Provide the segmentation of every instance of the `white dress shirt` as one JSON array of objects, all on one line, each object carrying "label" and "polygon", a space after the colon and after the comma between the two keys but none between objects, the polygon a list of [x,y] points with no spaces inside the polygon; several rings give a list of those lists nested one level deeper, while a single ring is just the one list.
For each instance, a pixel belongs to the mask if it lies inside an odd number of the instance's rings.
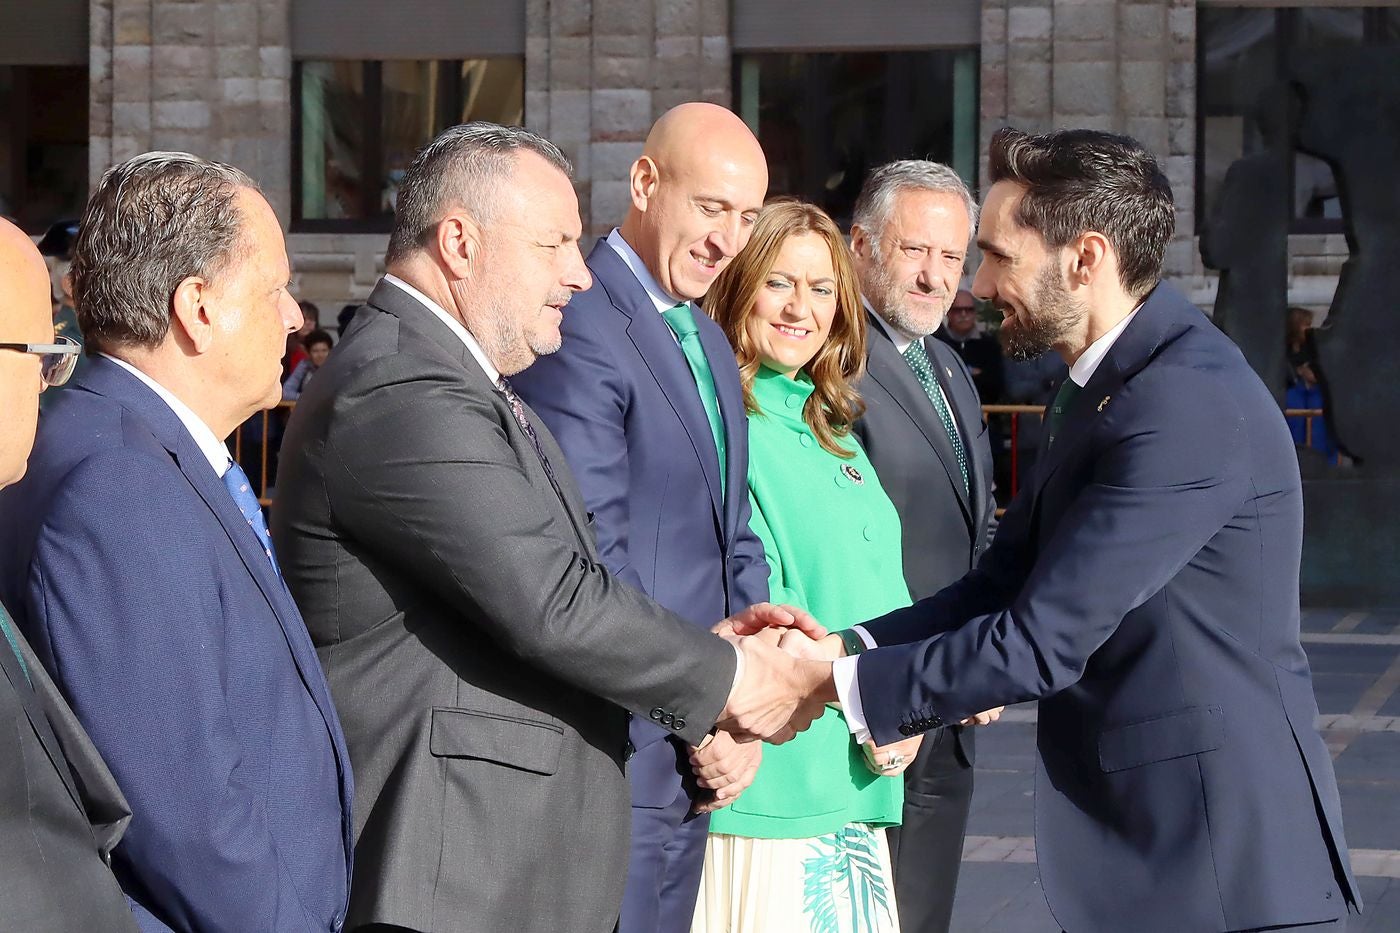
[{"label": "white dress shirt", "polygon": [[182,401],[145,373],[129,363],[116,357],[104,353],[100,355],[128,371],[151,389],[175,414],[208,461],[215,473],[221,478],[226,474],[233,461],[225,442],[219,439],[210,427]]},{"label": "white dress shirt", "polygon": [[449,328],[463,343],[494,385],[499,383],[501,374],[469,331],[460,322],[434,301],[413,286],[391,274],[385,274],[382,280],[402,290],[420,303],[446,324]]},{"label": "white dress shirt", "polygon": [[668,294],[656,280],[640,257],[625,240],[622,236],[619,228],[614,228],[605,239],[606,244],[615,251],[628,267],[654,304],[658,312],[665,312],[685,302]]},{"label": "white dress shirt", "polygon": [[[870,732],[864,717],[857,672],[859,655],[839,659],[833,663],[833,678],[838,696],[850,730],[857,742],[863,743],[870,740]],[[1070,369],[1069,378],[1080,388],[1086,385],[1112,346],[1139,312],[1141,304],[1114,327],[1090,344]],[[855,625],[853,629],[869,649],[877,647],[875,641],[861,625]]]}]

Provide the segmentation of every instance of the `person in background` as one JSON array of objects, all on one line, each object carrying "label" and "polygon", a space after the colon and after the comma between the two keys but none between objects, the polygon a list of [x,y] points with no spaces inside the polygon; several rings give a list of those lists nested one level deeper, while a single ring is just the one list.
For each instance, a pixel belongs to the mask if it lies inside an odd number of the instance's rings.
[{"label": "person in background", "polygon": [[[134,933],[138,928],[108,863],[131,818],[131,809],[108,768],[31,647],[0,604],[0,802],[0,916],[6,929],[60,933],[86,933],[94,930]],[[55,336],[45,265],[31,241],[15,226],[0,219],[0,342],[0,403],[7,414],[0,422],[0,489],[22,479],[35,436],[39,395],[70,378],[79,352],[75,342]]]},{"label": "person in background", "polygon": [[1337,437],[1331,418],[1332,402],[1330,390],[1316,347],[1312,312],[1305,308],[1294,306],[1288,309],[1286,348],[1288,368],[1285,407],[1289,409],[1322,409],[1322,416],[1310,418],[1297,416],[1287,418],[1295,444],[1321,451],[1329,460],[1344,465],[1360,464],[1360,460]]},{"label": "person in background", "polygon": [[985,332],[977,316],[976,301],[972,293],[966,289],[958,289],[941,326],[933,335],[953,348],[968,368],[976,385],[981,403],[985,405],[1001,402],[1004,386],[1004,372],[1002,352],[995,336]]},{"label": "person in background", "polygon": [[333,343],[330,333],[316,328],[306,335],[303,342],[307,355],[297,366],[283,384],[282,398],[287,401],[295,401],[304,390],[309,381],[325,362],[331,351]]},{"label": "person in background", "polygon": [[[56,335],[74,340],[80,347],[75,366],[74,375],[79,373],[87,366],[87,357],[82,351],[84,341],[74,304],[71,288],[70,270],[73,244],[78,232],[78,220],[66,220],[55,224],[48,229],[38,244],[38,251],[48,260],[51,285],[54,330]],[[58,392],[40,395],[41,410],[56,399]]]},{"label": "person in background", "polygon": [[[704,308],[719,323],[736,353],[748,418],[750,451],[747,476],[752,528],[763,544],[772,598],[810,611],[832,631],[910,603],[902,568],[900,518],[851,429],[863,406],[854,384],[864,370],[866,319],[848,249],[834,221],[812,204],[783,200],[764,207],[748,245],[716,280]],[[773,930],[824,930],[846,896],[860,916],[856,931],[898,931],[888,844],[882,829],[899,822],[904,795],[901,774],[917,753],[918,737],[879,750],[855,746],[840,710],[829,709],[809,730],[788,744],[766,750],[754,783],[732,805],[712,814],[701,892],[692,927],[693,933],[762,933]]]},{"label": "person in background", "polygon": [[[1039,406],[1043,408],[1050,406],[1059,387],[1068,374],[1068,367],[1060,356],[1052,350],[1027,360],[1009,359],[1005,361],[1005,400],[1007,404]],[[1028,482],[1037,459],[1042,438],[1044,418],[1042,414],[1022,413],[1017,415],[1014,438],[1008,426],[1008,452],[997,463],[998,489],[1010,500],[1020,486]],[[1010,446],[1014,444],[1016,481],[1013,485]]]},{"label": "person in background", "polygon": [[348,303],[343,305],[337,316],[337,330],[338,338],[344,339],[360,304],[354,303]]},{"label": "person in background", "polygon": [[303,324],[296,332],[288,335],[286,353],[283,359],[283,380],[288,379],[293,371],[307,358],[306,339],[312,332],[319,329],[319,307],[312,302],[305,299],[297,302],[302,314]]}]

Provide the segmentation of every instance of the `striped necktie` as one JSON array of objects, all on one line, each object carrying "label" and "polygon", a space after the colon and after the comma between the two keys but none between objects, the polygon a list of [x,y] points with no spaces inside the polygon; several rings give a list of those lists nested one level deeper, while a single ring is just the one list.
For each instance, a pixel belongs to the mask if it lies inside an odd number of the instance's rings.
[{"label": "striped necktie", "polygon": [[16,634],[13,628],[13,623],[3,606],[0,604],[0,629],[14,654],[27,681],[32,684],[28,667],[20,648]]},{"label": "striped necktie", "polygon": [[958,464],[965,491],[970,491],[966,451],[945,397],[937,381],[932,363],[922,342],[915,340],[903,353],[904,358],[933,404],[949,438]]}]

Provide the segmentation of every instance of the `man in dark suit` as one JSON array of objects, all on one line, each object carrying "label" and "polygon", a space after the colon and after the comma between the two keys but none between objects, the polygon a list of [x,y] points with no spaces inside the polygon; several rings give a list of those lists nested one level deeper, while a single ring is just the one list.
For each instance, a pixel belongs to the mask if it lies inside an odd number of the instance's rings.
[{"label": "man in dark suit", "polygon": [[[768,185],[764,154],[749,129],[730,110],[692,102],[675,108],[658,120],[630,174],[631,206],[622,226],[596,245],[587,262],[596,285],[573,300],[563,325],[563,347],[516,379],[522,395],[557,437],[595,519],[601,559],[614,574],[700,627],[768,596],[768,571],[761,543],[748,527],[747,425],[735,356],[719,328],[696,305],[715,278],[747,241]],[[687,933],[702,875],[709,809],[731,802],[756,773],[757,759],[735,754],[717,793],[696,785],[691,769],[715,770],[706,757],[735,749],[724,736],[694,760],[685,742],[641,718],[631,726],[632,849],[620,933]]]},{"label": "man in dark suit", "polygon": [[[873,170],[855,205],[852,238],[855,265],[869,313],[866,375],[859,388],[867,410],[854,428],[901,518],[905,578],[915,601],[931,595],[969,571],[984,548],[995,504],[991,494],[992,456],[973,378],[955,350],[934,337],[958,291],[977,208],[965,184],[951,168],[926,160],[903,160]],[[905,775],[906,794],[902,825],[888,830],[901,929],[909,933],[945,933],[949,927],[973,785],[974,740],[971,728],[953,724],[926,735]]]},{"label": "man in dark suit", "polygon": [[[109,866],[110,854],[131,819],[130,810],[116,782],[28,644],[0,604],[0,800],[0,914],[8,928],[45,933],[78,933],[93,930],[134,931],[138,928]],[[23,475],[34,438],[39,393],[67,381],[77,360],[78,344],[56,345],[45,266],[31,241],[15,226],[0,219],[0,292],[6,299],[0,310],[0,393],[7,403],[6,417],[0,421],[0,488],[14,483]]]},{"label": "man in dark suit", "polygon": [[1159,276],[1175,220],[1170,186],[1152,157],[1132,140],[1088,129],[1033,136],[1003,128],[991,139],[989,191],[977,237],[984,256],[973,289],[1001,309],[1008,353],[1027,358],[1052,347],[1072,366],[1047,418],[1046,450],[975,570],[932,598],[862,626],[877,648],[837,661],[827,698],[840,698],[858,738],[867,730],[881,745],[996,704],[1039,699],[1036,822],[1040,879],[1053,915],[1068,931],[1340,930],[1361,901],[1349,865],[1331,759],[1314,725],[1317,708],[1299,632],[1298,584],[1302,528],[1302,492],[1290,435],[1273,398],[1229,339]]},{"label": "man in dark suit", "polygon": [[[702,745],[723,711],[728,728],[786,739],[796,665],[778,649],[744,638],[738,668],[735,647],[664,609],[605,569],[593,540],[592,519],[552,434],[513,389],[512,380],[538,357],[558,351],[564,305],[591,281],[578,248],[581,226],[566,159],[551,143],[525,130],[475,122],[447,130],[415,157],[400,188],[384,278],[297,406],[284,448],[274,531],[290,584],[306,611],[347,730],[357,776],[357,869],[348,926],[383,924],[423,931],[610,931],[617,921],[626,864],[629,801],[625,779],[628,710],[690,744]],[[749,612],[739,621],[785,617],[771,607]],[[821,709],[800,715],[799,728]]]},{"label": "man in dark suit", "polygon": [[222,440],[253,413],[280,400],[280,354],[301,313],[285,289],[290,273],[279,222],[251,180],[239,170],[183,153],[149,153],[116,166],[103,177],[87,206],[73,260],[73,287],[92,362],[44,416],[27,477],[0,494],[0,581],[7,604],[115,774],[136,815],[114,857],[114,869],[143,930],[339,931],[348,901],[352,791],[348,755],[315,650],[279,573],[258,505]]}]

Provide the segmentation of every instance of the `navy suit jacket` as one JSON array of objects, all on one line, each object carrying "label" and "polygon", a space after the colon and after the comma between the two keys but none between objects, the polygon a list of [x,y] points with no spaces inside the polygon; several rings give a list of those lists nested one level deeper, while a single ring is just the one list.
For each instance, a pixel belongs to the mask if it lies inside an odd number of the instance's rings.
[{"label": "navy suit jacket", "polygon": [[[594,287],[575,296],[564,312],[562,348],[512,378],[512,383],[557,438],[593,516],[602,561],[612,573],[683,617],[707,629],[732,612],[768,598],[768,570],[760,540],[749,529],[747,422],[735,357],[719,326],[697,310],[695,318],[714,380],[725,432],[727,471],[723,496],[713,435],[688,364],[670,329],[628,266],[605,241],[598,242],[588,259]],[[674,801],[681,779],[674,752],[652,746],[670,733],[649,722],[634,720],[630,736],[638,754],[628,765],[634,805],[661,807]]]},{"label": "navy suit jacket", "polygon": [[1348,859],[1332,762],[1314,724],[1317,708],[1298,628],[1302,500],[1296,453],[1278,406],[1233,343],[1170,286],[1158,285],[1067,411],[1061,433],[1005,515],[991,547],[971,574],[936,595],[868,625],[877,645],[857,663],[863,709],[875,739],[883,744],[1000,704],[1039,699],[1036,811],[1037,854],[1044,891],[1063,929],[1175,933],[1232,930],[1328,920],[1360,902]]},{"label": "navy suit jacket", "polygon": [[125,791],[134,816],[112,864],[144,930],[302,931],[338,929],[346,911],[351,851],[351,776],[343,737],[318,660],[297,608],[221,480],[176,415],[148,386],[110,360],[98,358],[42,417],[26,478],[0,493],[0,583],[5,601]]}]

